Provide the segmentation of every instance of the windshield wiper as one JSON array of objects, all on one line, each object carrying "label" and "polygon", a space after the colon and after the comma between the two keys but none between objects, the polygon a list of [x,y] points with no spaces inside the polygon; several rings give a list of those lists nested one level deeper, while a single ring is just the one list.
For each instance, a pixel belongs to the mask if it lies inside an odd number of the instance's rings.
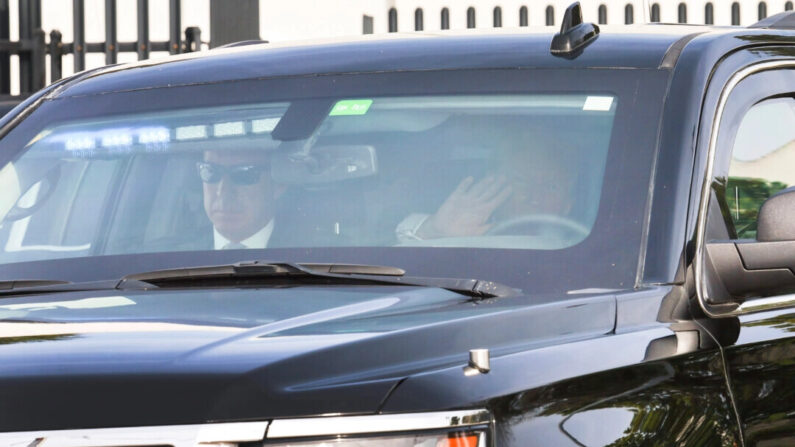
[{"label": "windshield wiper", "polygon": [[441,288],[476,298],[502,297],[516,295],[517,291],[508,286],[493,282],[473,279],[418,277],[405,277],[405,271],[400,268],[368,265],[341,264],[293,263],[248,261],[234,264],[189,268],[170,269],[127,275],[120,280],[115,288],[123,290],[136,290],[154,288],[185,288],[231,286],[265,286],[326,285],[392,285]]},{"label": "windshield wiper", "polygon": [[233,264],[190,268],[167,269],[128,275],[118,280],[106,280],[74,283],[58,280],[20,280],[0,281],[0,298],[23,295],[110,290],[145,290],[161,288],[181,288],[259,286],[288,287],[298,285],[391,285],[441,288],[479,299],[518,295],[517,290],[505,285],[489,281],[473,279],[421,277],[405,277],[405,271],[399,268],[369,265],[305,263],[298,264],[250,261]]},{"label": "windshield wiper", "polygon": [[79,291],[113,290],[118,283],[118,280],[109,281],[73,282],[58,280],[10,280],[8,281],[0,281],[0,298],[13,296],[55,293],[63,293]]},{"label": "windshield wiper", "polygon": [[0,281],[0,291],[4,291],[23,288],[58,285],[69,284],[69,281],[51,280],[10,280],[8,281]]}]

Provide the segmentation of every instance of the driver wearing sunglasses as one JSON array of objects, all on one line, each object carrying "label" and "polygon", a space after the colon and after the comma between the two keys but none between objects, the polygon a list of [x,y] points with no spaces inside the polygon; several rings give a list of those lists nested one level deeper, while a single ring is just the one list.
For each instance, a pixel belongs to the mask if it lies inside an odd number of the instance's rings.
[{"label": "driver wearing sunglasses", "polygon": [[268,153],[264,150],[243,149],[231,150],[205,151],[203,161],[197,163],[198,172],[203,184],[204,209],[213,226],[213,249],[224,249],[265,248],[269,245],[276,224],[274,220],[275,201],[284,191],[284,187],[274,185],[271,178]]}]

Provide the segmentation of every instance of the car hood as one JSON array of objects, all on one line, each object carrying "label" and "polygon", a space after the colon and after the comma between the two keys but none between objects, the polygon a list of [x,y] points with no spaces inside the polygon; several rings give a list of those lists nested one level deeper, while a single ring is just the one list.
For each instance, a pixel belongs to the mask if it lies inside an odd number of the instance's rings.
[{"label": "car hood", "polygon": [[124,294],[88,292],[6,298],[0,301],[0,431],[183,424],[303,416],[333,413],[359,414],[376,412],[402,379],[420,372],[467,364],[469,349],[489,348],[494,356],[564,341],[598,336],[612,331],[616,306],[612,295],[562,300],[547,296],[526,296],[478,301],[446,290],[433,288],[348,286],[256,289],[232,289],[152,291]]}]

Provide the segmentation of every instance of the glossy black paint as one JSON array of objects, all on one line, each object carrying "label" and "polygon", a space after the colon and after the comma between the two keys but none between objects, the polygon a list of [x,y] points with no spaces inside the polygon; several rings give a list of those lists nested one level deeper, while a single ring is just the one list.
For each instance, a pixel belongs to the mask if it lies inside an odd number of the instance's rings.
[{"label": "glossy black paint", "polygon": [[159,62],[145,62],[130,66],[110,67],[82,82],[70,86],[59,93],[59,97],[89,95],[125,90],[148,89],[168,86],[287,76],[320,76],[325,74],[496,68],[658,68],[670,45],[682,36],[683,27],[656,26],[639,33],[604,33],[580,57],[571,60],[553,57],[549,52],[550,35],[513,33],[481,35],[474,33],[446,36],[416,34],[412,38],[396,39],[386,36],[377,36],[349,42],[310,42],[305,45],[280,46],[272,44],[256,45],[182,56]]},{"label": "glossy black paint", "polygon": [[[727,389],[719,345],[708,330],[692,319],[688,304],[678,308],[671,302],[678,302],[682,291],[676,288],[654,288],[636,292],[617,295],[617,327],[612,335],[519,352],[492,360],[492,371],[485,375],[464,378],[459,369],[452,368],[415,375],[402,382],[387,402],[383,410],[398,412],[427,410],[439,404],[452,408],[485,406],[494,412],[498,421],[497,446],[522,446],[643,445],[728,446],[741,445],[741,433],[737,426],[730,393]],[[662,322],[650,324],[648,314],[658,311]],[[731,324],[722,333],[736,333]],[[688,339],[696,340],[695,346],[689,346]]]},{"label": "glossy black paint", "polygon": [[[634,291],[605,291],[567,300],[537,295],[476,303],[434,289],[392,290],[361,288],[356,299],[329,310],[325,318],[310,314],[240,330],[230,337],[220,335],[221,321],[208,319],[188,333],[165,329],[103,334],[78,330],[62,334],[0,339],[0,410],[0,431],[203,422],[344,413],[400,412],[485,407],[495,414],[498,446],[547,445],[685,445],[689,446],[786,445],[793,442],[793,369],[795,350],[792,310],[767,312],[735,319],[711,320],[704,317],[693,300],[692,258],[698,198],[706,160],[706,145],[718,96],[728,78],[740,68],[758,60],[793,57],[794,33],[748,30],[650,26],[649,33],[612,33],[609,28],[576,60],[553,58],[546,51],[551,35],[425,38],[264,50],[247,48],[157,65],[109,69],[87,81],[66,85],[55,100],[114,91],[161,87],[174,82],[190,83],[262,77],[385,70],[442,70],[509,67],[658,68],[679,39],[701,31],[687,42],[672,68],[656,148],[656,172],[649,188],[646,239]],[[240,294],[250,305],[277,293],[306,297],[315,291],[289,289],[278,291],[196,292],[192,299],[211,304],[215,294]],[[493,366],[488,374],[464,376],[467,349],[489,347]],[[149,316],[154,322],[176,324],[181,319],[167,312]],[[352,325],[370,327],[371,331],[341,333]],[[70,296],[54,295],[45,300],[66,301]],[[213,315],[236,316],[229,308]]]},{"label": "glossy black paint", "polygon": [[[451,367],[461,374],[472,345],[488,345],[496,357],[555,343],[602,337],[613,331],[616,301],[612,295],[584,297],[562,303],[549,296],[518,297],[474,302],[467,297],[439,289],[355,286],[128,293],[77,293],[4,299],[0,305],[5,337],[0,339],[0,431],[173,424],[341,413],[374,413],[401,379],[425,371]],[[48,320],[62,322],[53,328],[45,324]],[[9,322],[16,317],[32,322]]]},{"label": "glossy black paint", "polygon": [[[793,400],[792,378],[795,373],[795,340],[792,322],[794,314],[791,309],[787,309],[742,316],[738,319],[739,330],[737,340],[725,344],[726,367],[746,446],[787,445],[795,443],[795,420],[793,416]],[[720,128],[728,128],[719,134],[713,176],[717,179],[727,178],[729,167],[731,142],[742,118],[753,105],[768,97],[795,94],[795,72],[789,69],[761,72],[745,78],[729,96]],[[728,57],[727,61],[748,65],[754,63],[769,61],[795,61],[795,50],[791,47],[777,45],[745,50]],[[726,238],[726,230],[720,217],[710,218],[707,236],[711,239]],[[730,77],[728,70],[715,72]]]},{"label": "glossy black paint", "polygon": [[[652,211],[648,250],[643,275],[645,283],[681,283],[688,289],[694,286],[692,271],[695,251],[695,235],[701,192],[705,178],[709,142],[720,95],[731,77],[740,70],[754,63],[795,58],[792,33],[788,36],[770,33],[752,34],[737,34],[728,39],[712,39],[706,35],[695,38],[684,50],[672,77],[669,99],[663,117],[674,117],[663,121]],[[786,324],[792,311],[778,311],[726,320],[701,320],[724,348],[726,369],[744,445],[788,445],[795,441],[795,424],[792,420],[793,337]],[[795,86],[789,77],[767,75],[746,89],[745,108],[768,95],[795,92]],[[719,140],[715,175],[724,177],[728,164],[728,147],[722,147]],[[728,116],[735,123],[726,125],[736,126],[738,117]],[[701,315],[700,309],[694,308],[694,314]],[[692,288],[688,295],[694,295]]]},{"label": "glossy black paint", "polygon": [[[722,446],[739,445],[740,440],[733,415],[729,394],[725,393],[720,354],[714,349],[710,355],[693,354],[662,361],[653,361],[536,386],[529,390],[514,392],[492,400],[488,404],[498,420],[497,445],[517,446],[648,445]],[[404,411],[417,407],[402,401],[408,395],[423,395],[433,401],[448,395],[460,386],[482,389],[477,379],[468,384],[459,381],[457,371],[451,371],[444,375],[413,377],[401,386],[387,408]],[[534,365],[536,358],[515,358],[498,362],[493,366],[509,370],[499,378],[509,380],[509,375],[536,385],[535,373],[544,368],[528,368],[521,365]],[[654,336],[650,333],[635,333],[615,340],[629,342],[621,347],[630,351],[626,356],[641,362],[644,350],[628,340]],[[579,358],[584,362],[598,363],[598,359],[563,348],[559,354],[562,358]],[[588,351],[601,351],[612,348],[595,343],[581,348]],[[553,368],[549,375],[563,372]],[[582,374],[587,367],[575,371]],[[480,382],[488,382],[485,376]]]},{"label": "glossy black paint", "polygon": [[795,390],[792,385],[795,370],[795,313],[790,309],[740,317],[741,327],[740,336],[736,343],[725,350],[729,374],[747,446],[782,445],[791,445],[795,440],[795,414],[792,409],[795,398]]}]

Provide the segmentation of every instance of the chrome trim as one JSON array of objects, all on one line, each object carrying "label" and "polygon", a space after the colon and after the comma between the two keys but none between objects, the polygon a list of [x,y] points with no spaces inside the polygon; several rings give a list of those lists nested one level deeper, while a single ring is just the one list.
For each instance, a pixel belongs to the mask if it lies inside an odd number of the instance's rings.
[{"label": "chrome trim", "polygon": [[764,71],[783,68],[795,68],[795,61],[789,60],[778,60],[751,65],[735,73],[729,80],[722,90],[711,129],[708,151],[706,174],[703,181],[697,224],[696,239],[696,252],[694,263],[697,299],[702,310],[710,317],[729,317],[747,313],[795,305],[795,296],[787,296],[752,300],[740,305],[714,305],[709,303],[706,291],[704,277],[706,221],[713,177],[714,164],[717,148],[718,133],[724,110],[730,94],[740,82],[751,75]]},{"label": "chrome trim", "polygon": [[490,370],[490,355],[488,349],[473,349],[469,351],[469,367],[473,368],[482,373],[488,373]]},{"label": "chrome trim", "polygon": [[795,295],[788,294],[781,296],[755,299],[744,303],[737,307],[736,315],[775,309],[795,305]]},{"label": "chrome trim", "polygon": [[392,432],[431,430],[435,429],[454,428],[491,424],[492,419],[490,413],[485,409],[456,411],[403,414],[393,414],[358,416],[319,417],[288,419],[275,419],[271,423],[267,433],[267,439],[289,438],[319,436],[329,436],[347,434],[380,434]]},{"label": "chrome trim", "polygon": [[30,446],[51,447],[137,447],[167,445],[177,447],[225,447],[240,442],[263,441],[268,427],[268,422],[263,421],[255,422],[221,423],[194,425],[155,426],[120,428],[81,429],[0,433],[0,445],[4,447],[26,447]]}]

